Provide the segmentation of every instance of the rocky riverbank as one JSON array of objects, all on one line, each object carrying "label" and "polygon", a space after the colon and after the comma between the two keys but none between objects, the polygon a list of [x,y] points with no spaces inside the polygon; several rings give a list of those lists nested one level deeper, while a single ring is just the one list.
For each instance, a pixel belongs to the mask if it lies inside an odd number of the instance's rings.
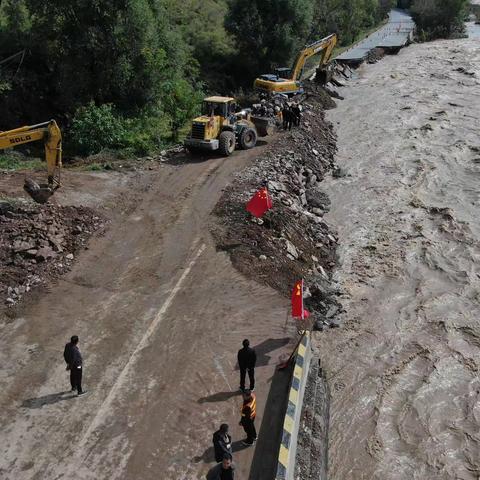
[{"label": "rocky riverbank", "polygon": [[[311,90],[303,104],[304,110],[301,126],[289,132],[279,132],[277,139],[268,150],[249,167],[237,175],[234,181],[225,190],[214,211],[216,218],[212,230],[218,248],[229,252],[234,266],[245,275],[289,295],[295,281],[304,277],[307,288],[306,306],[313,313],[317,329],[335,325],[334,315],[339,309],[336,300],[336,291],[330,280],[331,272],[335,266],[337,242],[336,236],[323,219],[330,206],[329,199],[322,189],[322,181],[327,173],[342,174],[335,166],[336,139],[332,125],[326,121],[323,108],[326,103],[325,91]],[[273,208],[261,219],[254,218],[245,210],[245,205],[257,190],[263,186],[267,187],[273,199]]]}]

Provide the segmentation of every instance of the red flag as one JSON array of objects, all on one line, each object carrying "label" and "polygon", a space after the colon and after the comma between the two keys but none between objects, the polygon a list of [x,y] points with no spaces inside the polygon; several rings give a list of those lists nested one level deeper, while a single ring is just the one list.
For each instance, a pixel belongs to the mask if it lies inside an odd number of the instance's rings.
[{"label": "red flag", "polygon": [[256,217],[260,217],[264,215],[266,211],[272,208],[272,200],[266,187],[257,191],[250,201],[247,203],[246,208],[250,213]]},{"label": "red flag", "polygon": [[310,313],[304,308],[303,301],[303,288],[304,284],[303,279],[296,283],[293,289],[292,294],[291,300],[292,308],[292,317],[294,318],[305,319],[309,317]]}]

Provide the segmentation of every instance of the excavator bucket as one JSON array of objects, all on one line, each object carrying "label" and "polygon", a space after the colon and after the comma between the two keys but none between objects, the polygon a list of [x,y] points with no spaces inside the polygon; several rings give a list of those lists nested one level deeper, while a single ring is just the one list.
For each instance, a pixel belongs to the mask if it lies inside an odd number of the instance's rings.
[{"label": "excavator bucket", "polygon": [[24,189],[35,202],[41,204],[48,202],[49,198],[53,195],[55,190],[49,186],[45,184],[40,185],[31,179],[25,178]]},{"label": "excavator bucket", "polygon": [[321,85],[325,85],[331,81],[333,77],[334,73],[333,66],[331,65],[327,65],[329,66],[324,66],[317,68],[315,77],[315,81]]}]

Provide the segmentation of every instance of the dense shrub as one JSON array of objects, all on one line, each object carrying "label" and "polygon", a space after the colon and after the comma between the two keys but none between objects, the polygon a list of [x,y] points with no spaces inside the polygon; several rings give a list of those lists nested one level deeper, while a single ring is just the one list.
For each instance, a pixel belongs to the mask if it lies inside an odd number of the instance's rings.
[{"label": "dense shrub", "polygon": [[97,106],[92,102],[86,106],[79,108],[75,114],[69,134],[67,144],[77,152],[82,155],[88,155],[97,153],[106,148],[119,148],[125,146],[126,131],[125,124],[115,113],[112,104],[105,104]]},{"label": "dense shrub", "polygon": [[177,141],[180,129],[191,119],[198,109],[203,96],[201,91],[196,91],[189,83],[184,80],[169,81],[165,86],[166,94],[163,104],[164,112],[169,116],[173,142]]}]

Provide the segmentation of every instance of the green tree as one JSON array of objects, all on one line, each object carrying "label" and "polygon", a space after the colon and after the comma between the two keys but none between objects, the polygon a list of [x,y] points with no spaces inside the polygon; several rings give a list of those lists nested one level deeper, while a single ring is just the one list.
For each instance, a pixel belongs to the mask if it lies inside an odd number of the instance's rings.
[{"label": "green tree", "polygon": [[55,106],[62,111],[70,111],[93,100],[98,104],[113,103],[123,111],[133,111],[141,109],[149,102],[158,98],[161,85],[183,62],[177,62],[181,45],[176,49],[174,43],[179,39],[170,37],[161,6],[148,0],[64,0],[60,3],[56,0],[27,0],[29,9],[34,19],[30,39],[37,45],[38,57],[38,73],[44,72],[54,94]]},{"label": "green tree", "polygon": [[411,10],[413,19],[415,20],[418,30],[423,38],[427,39],[440,38],[447,38],[451,36],[454,31],[463,30],[463,22],[465,15],[468,0],[414,0]]},{"label": "green tree", "polygon": [[18,18],[27,14],[26,28],[16,28],[15,51],[24,47],[29,53],[10,94],[1,100],[15,112],[11,115],[33,120],[53,115],[71,116],[76,109],[93,101],[98,105],[113,103],[120,111],[130,115],[140,112],[147,106],[151,106],[161,102],[163,98],[163,84],[174,77],[194,78],[196,74],[195,62],[191,61],[190,49],[176,29],[171,26],[167,0],[61,0],[42,0],[9,0],[2,8],[6,18],[0,26],[0,38],[9,38],[15,31],[14,25],[19,25]]},{"label": "green tree", "polygon": [[232,0],[226,19],[226,28],[234,36],[238,52],[238,71],[242,72],[248,84],[254,76],[271,70],[276,66],[285,66],[290,62],[297,51],[308,39],[313,18],[314,0]]},{"label": "green tree", "polygon": [[167,9],[171,18],[171,23],[175,24],[190,47],[195,61],[195,66],[198,66],[202,80],[209,85],[211,90],[221,92],[225,87],[226,83],[232,81],[232,74],[230,70],[235,51],[233,38],[226,30],[224,24],[225,17],[228,10],[227,0],[181,0],[168,0]]},{"label": "green tree", "polygon": [[172,139],[177,142],[180,129],[191,119],[198,109],[202,98],[202,92],[194,90],[190,84],[184,80],[180,79],[178,80],[169,82],[165,85],[166,95],[163,104],[163,109],[170,119],[171,125]]}]

